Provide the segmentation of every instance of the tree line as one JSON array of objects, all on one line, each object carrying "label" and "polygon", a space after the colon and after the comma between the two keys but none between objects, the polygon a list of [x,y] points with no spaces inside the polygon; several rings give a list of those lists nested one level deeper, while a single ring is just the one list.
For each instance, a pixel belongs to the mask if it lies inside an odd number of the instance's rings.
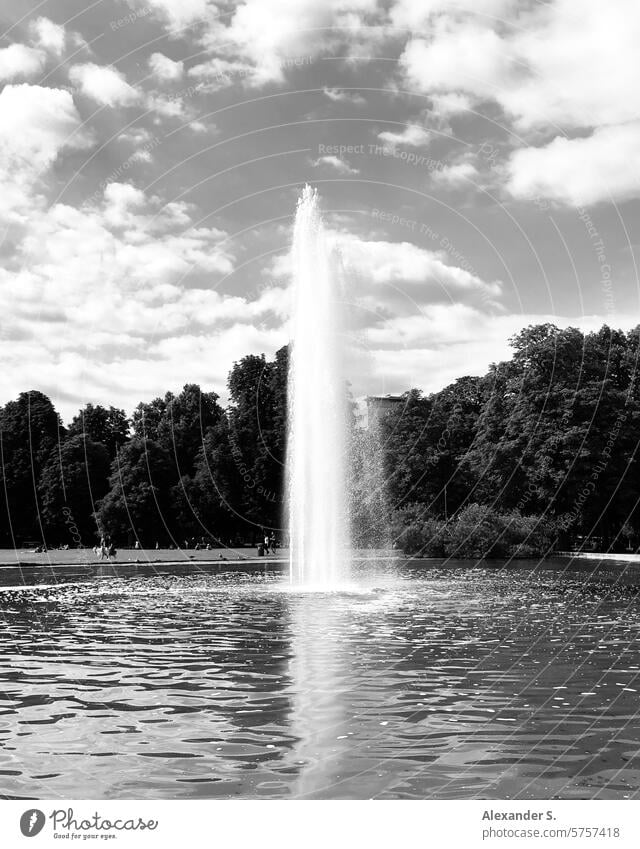
[{"label": "tree line", "polygon": [[[375,434],[356,426],[355,406],[351,424],[351,518],[356,545],[390,545],[395,539],[408,551],[461,556],[527,554],[578,544],[617,549],[635,548],[640,531],[640,484],[636,463],[640,430],[640,392],[637,383],[640,327],[625,333],[605,326],[591,334],[546,324],[528,327],[512,338],[513,356],[479,377],[462,377],[439,392],[426,395],[414,389],[406,393]],[[137,406],[129,418],[122,409],[88,404],[65,427],[48,396],[36,391],[25,392],[0,409],[0,547],[38,543],[92,546],[106,532],[120,545],[181,545],[194,538],[222,544],[256,541],[264,529],[280,531],[284,498],[288,349],[284,346],[270,362],[263,356],[248,355],[233,366],[228,379],[229,405],[223,409],[217,395],[194,384]]]},{"label": "tree line", "polygon": [[586,334],[575,328],[559,329],[551,323],[527,327],[510,340],[514,353],[510,360],[492,365],[484,377],[462,377],[443,390],[426,397],[416,389],[405,394],[402,404],[383,423],[386,479],[395,532],[409,549],[445,554],[542,553],[555,545],[561,549],[577,546],[619,550],[635,548],[640,530],[640,483],[637,460],[640,431],[640,394],[638,380],[640,327],[626,333],[606,327]]},{"label": "tree line", "polygon": [[203,538],[217,545],[257,539],[264,528],[278,529],[281,521],[286,421],[287,349],[283,347],[269,363],[264,356],[247,356],[233,366],[228,379],[230,405],[224,410],[215,392],[204,392],[197,384],[187,384],[178,395],[170,392],[147,403],[139,403],[130,419],[122,409],[87,404],[65,428],[49,397],[38,391],[24,392],[0,409],[0,546],[45,545],[92,546],[106,533],[120,545],[169,546]]}]

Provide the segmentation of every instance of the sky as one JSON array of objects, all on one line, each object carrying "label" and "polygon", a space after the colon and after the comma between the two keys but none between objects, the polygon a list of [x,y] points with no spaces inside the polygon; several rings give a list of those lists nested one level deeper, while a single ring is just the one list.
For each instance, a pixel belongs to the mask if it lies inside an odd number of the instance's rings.
[{"label": "sky", "polygon": [[132,407],[193,381],[225,398],[230,365],[249,352],[271,355],[288,340],[290,247],[296,200],[306,181],[318,188],[326,224],[342,258],[356,367],[350,377],[354,394],[397,393],[412,387],[434,392],[465,374],[483,374],[491,363],[510,356],[509,337],[528,324],[550,321],[591,331],[604,323],[627,330],[640,322],[636,253],[640,228],[640,7],[635,0],[473,0],[247,0],[238,3],[203,0],[0,0],[0,404],[31,388],[48,393],[66,422],[87,402]]}]

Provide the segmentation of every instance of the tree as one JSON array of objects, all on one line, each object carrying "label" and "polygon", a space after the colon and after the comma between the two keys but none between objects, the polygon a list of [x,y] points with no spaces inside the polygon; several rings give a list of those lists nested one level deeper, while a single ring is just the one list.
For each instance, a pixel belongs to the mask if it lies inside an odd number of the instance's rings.
[{"label": "tree", "polygon": [[97,527],[94,515],[96,504],[107,492],[110,461],[109,454],[104,444],[95,442],[83,434],[68,437],[58,449],[54,449],[41,474],[38,489],[42,505],[42,517],[48,542],[65,542],[72,547],[89,546],[96,542]]},{"label": "tree", "polygon": [[26,541],[44,539],[40,513],[41,508],[38,497],[38,482],[43,468],[53,449],[64,436],[64,429],[52,403],[46,395],[37,391],[28,391],[20,394],[17,400],[8,402],[0,413],[0,535],[3,545],[18,545]]},{"label": "tree", "polygon": [[159,443],[174,459],[180,476],[193,474],[197,455],[201,448],[208,430],[219,422],[224,413],[218,402],[218,395],[214,392],[202,392],[198,384],[186,384],[178,395],[169,392],[162,398],[157,398],[149,404],[140,403],[133,414],[133,431],[138,437],[150,439]]},{"label": "tree", "polygon": [[284,347],[276,355],[275,361],[268,363],[264,356],[248,355],[233,366],[228,381],[231,403],[229,410],[229,436],[232,456],[243,483],[239,509],[254,534],[262,527],[279,528],[284,501],[284,470],[286,439],[286,402],[288,351]]},{"label": "tree", "polygon": [[413,502],[423,503],[433,515],[445,518],[461,506],[474,483],[475,473],[465,460],[476,435],[476,424],[487,394],[487,379],[465,377],[425,399],[417,389],[405,394],[405,403],[382,421],[382,435],[390,501],[394,509]]},{"label": "tree", "polygon": [[95,443],[100,443],[104,445],[111,459],[115,457],[118,449],[127,441],[129,434],[129,421],[124,411],[112,406],[107,408],[89,403],[74,417],[68,429],[68,437],[84,434]]},{"label": "tree", "polygon": [[221,543],[230,543],[243,534],[244,524],[241,512],[243,481],[232,455],[229,434],[229,426],[226,417],[222,417],[217,425],[208,429],[203,445],[197,457],[193,477],[184,476],[179,485],[173,489],[178,522],[181,527],[189,528],[194,535],[209,537]]},{"label": "tree", "polygon": [[134,436],[119,452],[112,464],[109,481],[110,489],[98,505],[97,516],[98,526],[101,533],[108,533],[122,544],[137,539],[148,545],[168,536],[173,536],[176,530],[175,517],[171,492],[177,478],[176,467],[169,452],[155,441]]}]

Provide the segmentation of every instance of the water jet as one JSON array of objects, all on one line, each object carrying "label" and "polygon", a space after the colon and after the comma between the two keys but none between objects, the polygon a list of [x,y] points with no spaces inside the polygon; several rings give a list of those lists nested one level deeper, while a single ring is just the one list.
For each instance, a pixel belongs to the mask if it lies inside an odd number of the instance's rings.
[{"label": "water jet", "polygon": [[290,583],[301,587],[327,589],[344,584],[349,575],[349,542],[347,496],[347,416],[344,337],[345,319],[338,260],[322,221],[317,191],[306,185],[298,202],[293,237],[293,286],[292,339],[289,370],[287,460],[288,523],[290,539]]}]

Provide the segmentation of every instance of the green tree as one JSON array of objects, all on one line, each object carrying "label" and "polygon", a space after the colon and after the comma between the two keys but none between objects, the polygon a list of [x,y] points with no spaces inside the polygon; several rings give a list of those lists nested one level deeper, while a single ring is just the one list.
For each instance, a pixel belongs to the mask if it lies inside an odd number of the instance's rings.
[{"label": "green tree", "polygon": [[157,398],[147,404],[141,402],[133,413],[133,428],[136,436],[158,442],[174,459],[180,476],[193,474],[197,456],[203,444],[208,429],[215,426],[224,414],[218,402],[218,395],[214,392],[202,392],[198,384],[186,384],[178,395],[169,392],[162,398]]},{"label": "green tree", "polygon": [[110,458],[114,458],[118,450],[127,440],[129,436],[129,421],[124,411],[112,406],[107,408],[89,403],[74,417],[68,429],[68,437],[84,434],[93,442],[103,444],[109,453]]},{"label": "green tree", "polygon": [[248,355],[234,365],[230,373],[228,383],[231,402],[228,413],[231,453],[243,483],[239,511],[254,533],[262,527],[279,528],[283,507],[285,449],[286,445],[286,400],[288,351],[284,348],[277,352],[274,362],[267,362],[265,356]]},{"label": "green tree", "polygon": [[38,484],[41,473],[53,449],[64,436],[64,429],[52,403],[46,395],[37,391],[28,391],[20,394],[17,400],[8,402],[0,412],[0,535],[3,545],[20,545],[23,541],[44,540],[40,511],[41,507],[38,497]]},{"label": "green tree", "polygon": [[241,513],[243,482],[231,452],[228,420],[223,416],[217,425],[208,429],[203,445],[196,459],[195,469],[193,477],[185,476],[174,490],[178,524],[184,528],[193,528],[194,535],[208,537],[222,544],[228,544],[243,536],[245,530],[243,517]]},{"label": "green tree", "polygon": [[467,463],[467,455],[475,439],[477,421],[487,394],[487,379],[464,377],[444,389],[425,398],[416,389],[406,394],[404,403],[382,421],[382,431],[390,504],[396,509],[413,502],[423,503],[431,514],[444,518],[455,512],[464,502],[473,486],[475,479],[474,468]]},{"label": "green tree", "polygon": [[65,543],[73,547],[93,545],[96,541],[97,529],[94,513],[97,502],[107,493],[110,461],[106,447],[81,434],[67,438],[58,449],[53,450],[41,473],[38,489],[42,505],[42,517],[47,539],[51,543]]},{"label": "green tree", "polygon": [[155,441],[134,436],[119,452],[112,464],[108,492],[98,505],[97,516],[100,533],[108,533],[121,544],[129,544],[137,539],[147,546],[173,535],[176,530],[174,506],[171,494],[177,478],[176,467],[169,452]]}]

